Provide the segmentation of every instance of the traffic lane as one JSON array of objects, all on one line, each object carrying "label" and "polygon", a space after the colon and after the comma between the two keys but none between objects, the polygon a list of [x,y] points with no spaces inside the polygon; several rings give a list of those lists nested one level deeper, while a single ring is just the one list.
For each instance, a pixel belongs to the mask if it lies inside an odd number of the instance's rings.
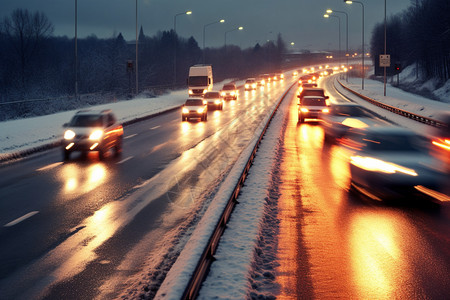
[{"label": "traffic lane", "polygon": [[[8,249],[19,248],[24,251],[14,252],[2,256],[6,262],[10,262],[11,270],[4,269],[5,273],[21,266],[18,262],[21,257],[26,257],[30,260],[38,256],[47,249],[52,249],[70,237],[84,226],[77,226],[81,221],[91,215],[95,215],[103,205],[109,201],[120,198],[120,195],[116,197],[111,197],[110,191],[122,192],[117,177],[130,178],[130,170],[136,171],[142,169],[147,172],[161,169],[161,166],[146,166],[141,162],[136,163],[137,159],[130,159],[120,164],[113,159],[100,162],[95,155],[88,155],[88,158],[76,157],[70,162],[50,168],[45,169],[46,178],[60,178],[61,182],[53,183],[57,186],[49,189],[50,183],[38,182],[36,186],[45,186],[48,191],[62,189],[61,193],[54,195],[45,195],[44,200],[52,200],[48,208],[41,208],[39,214],[30,221],[25,222],[7,229],[2,228],[2,240],[13,246]],[[235,105],[235,115],[229,118],[234,121],[238,118],[246,117],[245,124],[250,123],[255,116],[266,109],[264,102],[257,106],[253,106],[255,96],[247,96],[242,99],[241,104],[248,100],[249,107]],[[165,155],[170,151],[161,146],[160,150],[154,151],[143,161],[156,162],[171,161],[155,154]],[[138,137],[132,131],[125,136],[133,136],[124,142],[124,153],[131,153],[135,147],[127,141]],[[82,183],[79,176],[83,177],[87,168],[93,168],[91,179],[86,179],[86,184]],[[238,123],[233,130],[234,137],[239,143],[238,133],[246,130],[239,130],[238,125],[243,125]],[[152,130],[143,132],[152,135],[149,140],[157,141]],[[145,180],[141,173],[133,177],[138,178],[137,183]],[[172,118],[178,120],[176,124],[182,128],[186,125],[180,125],[178,114]],[[61,151],[54,150],[53,156],[57,159]],[[35,237],[25,241],[21,241],[21,236]],[[110,176],[111,171],[106,168],[115,169],[115,176]],[[91,187],[93,176],[97,184]],[[149,129],[157,130],[157,124]],[[76,191],[84,191],[82,196]],[[194,127],[200,123],[192,123]],[[165,144],[165,140],[158,143]],[[130,144],[132,149],[127,149]],[[22,198],[16,193],[17,198]],[[22,247],[26,245],[32,247]],[[27,262],[22,261],[22,265]],[[191,136],[188,140],[192,140]]]},{"label": "traffic lane", "polygon": [[418,298],[446,298],[450,291],[450,281],[448,274],[450,267],[450,206],[444,202],[438,210],[430,203],[392,205],[361,199],[359,195],[349,194],[347,190],[349,182],[348,165],[342,160],[337,146],[323,145],[323,129],[317,124],[313,123],[298,125],[296,118],[296,106],[293,101],[288,126],[286,130],[281,179],[281,196],[279,201],[280,217],[280,229],[278,258],[280,265],[277,270],[277,282],[281,285],[280,294],[276,297],[281,299],[304,298],[400,298],[405,299]]}]

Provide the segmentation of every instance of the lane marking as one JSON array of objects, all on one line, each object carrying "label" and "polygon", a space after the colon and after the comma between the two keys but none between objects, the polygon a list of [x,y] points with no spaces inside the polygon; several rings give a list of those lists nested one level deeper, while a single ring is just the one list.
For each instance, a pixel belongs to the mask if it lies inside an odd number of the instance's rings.
[{"label": "lane marking", "polygon": [[162,126],[160,125],[150,128],[150,130],[153,130],[158,128]]},{"label": "lane marking", "polygon": [[137,135],[138,134],[134,134],[124,137],[124,139],[128,139],[133,137]]},{"label": "lane marking", "polygon": [[133,159],[133,156],[129,156],[131,157],[128,157],[118,162],[117,163],[117,164],[121,164],[131,159],[132,157]]},{"label": "lane marking", "polygon": [[54,168],[64,163],[62,162],[59,162],[55,163],[42,167],[36,170],[38,171],[42,171]]},{"label": "lane marking", "polygon": [[38,211],[33,211],[29,213],[28,213],[23,216],[16,219],[4,225],[4,227],[10,227],[15,225],[33,216],[38,213],[40,212]]}]

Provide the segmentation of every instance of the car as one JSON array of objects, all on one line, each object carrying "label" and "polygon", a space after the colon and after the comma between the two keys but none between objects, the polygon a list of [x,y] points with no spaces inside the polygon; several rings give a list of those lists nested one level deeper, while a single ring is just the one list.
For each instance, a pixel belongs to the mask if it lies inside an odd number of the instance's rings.
[{"label": "car", "polygon": [[273,81],[272,78],[271,74],[269,74],[265,73],[267,74],[262,74],[261,73],[260,78],[264,79],[265,83],[266,84],[267,84]]},{"label": "car", "polygon": [[329,108],[325,97],[317,96],[304,96],[298,106],[298,119],[299,123],[305,122],[305,119],[317,119],[321,118],[323,114],[327,114],[329,112]]},{"label": "car", "polygon": [[341,103],[331,104],[329,107],[329,113],[322,116],[322,125],[324,129],[325,139],[327,141],[335,141],[343,137],[347,133],[350,128],[365,128],[373,126],[386,126],[388,123],[378,118],[368,110],[362,106],[351,102],[347,103]]},{"label": "car", "polygon": [[349,164],[350,178],[350,187],[374,200],[394,200],[404,198],[411,199],[415,196],[431,199],[429,191],[438,191],[443,187],[447,179],[443,172],[439,161],[429,154],[429,142],[425,137],[405,128],[397,126],[375,126],[366,128],[352,128],[348,134],[342,139],[340,144],[343,149],[344,156]]},{"label": "car", "polygon": [[237,100],[238,92],[235,84],[233,83],[228,83],[223,86],[221,90],[221,95],[224,99],[225,100]]},{"label": "car", "polygon": [[208,108],[209,107],[214,107],[215,109],[222,110],[223,108],[223,102],[224,102],[223,98],[220,93],[221,92],[215,91],[211,91],[206,93],[205,94],[203,98],[203,99],[207,101]]},{"label": "car", "polygon": [[304,96],[318,96],[322,97],[326,99],[329,99],[329,96],[326,95],[324,89],[320,88],[311,88],[301,87],[297,96],[298,100],[299,98],[298,104],[300,104]]},{"label": "car", "polygon": [[69,160],[71,153],[75,151],[88,152],[97,151],[100,159],[104,158],[106,153],[113,148],[117,157],[122,152],[123,128],[122,124],[118,123],[117,120],[111,109],[98,111],[94,110],[82,110],[77,112],[72,118],[69,123],[65,123],[63,126],[65,128],[62,142],[63,160]]},{"label": "car", "polygon": [[450,174],[450,111],[446,111],[438,114],[435,118],[439,122],[439,126],[434,128],[431,133],[431,143],[432,145],[431,150],[431,154],[442,161],[446,168],[447,173]]},{"label": "car", "polygon": [[207,100],[206,100],[202,98],[193,98],[191,99],[187,99],[185,103],[182,107],[182,121],[187,121],[192,118],[200,119],[202,121],[207,121],[207,110],[208,112]]},{"label": "car", "polygon": [[318,87],[317,83],[313,82],[309,82],[311,83],[302,83],[301,86],[303,88],[316,88]]},{"label": "car", "polygon": [[256,81],[257,81],[257,86],[265,86],[266,84],[266,79],[263,77],[258,77]]},{"label": "car", "polygon": [[306,74],[301,76],[298,82],[298,85],[301,86],[307,84],[315,84],[317,87],[315,76],[311,74]]},{"label": "car", "polygon": [[244,85],[246,91],[251,90],[256,90],[257,86],[257,83],[255,78],[250,78],[248,79],[247,79]]}]

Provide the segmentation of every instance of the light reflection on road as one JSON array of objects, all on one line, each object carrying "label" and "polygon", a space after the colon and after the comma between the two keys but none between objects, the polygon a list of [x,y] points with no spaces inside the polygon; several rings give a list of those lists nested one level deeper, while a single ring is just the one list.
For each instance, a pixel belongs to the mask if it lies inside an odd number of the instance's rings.
[{"label": "light reflection on road", "polygon": [[[279,227],[277,259],[276,280],[280,288],[276,299],[410,299],[425,297],[434,293],[439,295],[446,286],[441,282],[448,282],[448,263],[443,262],[443,258],[429,253],[433,247],[423,235],[419,226],[401,208],[391,207],[382,203],[368,203],[349,193],[349,173],[348,164],[342,157],[339,147],[324,144],[322,127],[315,123],[297,124],[297,111],[296,98],[290,107],[289,119],[284,138],[284,153],[281,165],[281,182],[278,209]],[[438,281],[440,290],[432,289]]]}]

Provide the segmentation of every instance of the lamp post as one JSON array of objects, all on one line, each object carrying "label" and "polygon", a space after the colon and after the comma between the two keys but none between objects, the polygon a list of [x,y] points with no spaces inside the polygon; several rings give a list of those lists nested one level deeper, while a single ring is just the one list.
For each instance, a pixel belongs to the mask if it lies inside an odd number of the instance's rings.
[{"label": "lamp post", "polygon": [[[386,57],[387,47],[387,37],[386,39],[387,33],[387,28],[386,11],[386,0],[384,2],[384,54]],[[386,66],[384,66],[384,96],[386,96]]]},{"label": "lamp post", "polygon": [[136,37],[136,64],[135,71],[136,89],[135,93],[137,96],[138,92],[138,4],[138,0],[136,0]]},{"label": "lamp post", "polygon": [[[346,18],[346,66],[347,70],[349,69],[348,66],[348,59],[349,55],[348,48],[348,15],[346,12],[337,10],[328,9],[326,10],[327,14],[336,13],[340,13],[345,14]],[[346,80],[348,83],[348,72],[346,72]]]},{"label": "lamp post", "polygon": [[214,24],[220,23],[224,23],[225,21],[226,20],[222,19],[221,20],[206,24],[205,26],[204,24],[203,31],[203,63],[205,63],[205,35],[206,27],[210,26]]},{"label": "lamp post", "polygon": [[75,0],[75,41],[74,39],[75,47],[74,51],[75,61],[75,98],[78,99],[78,63],[77,44],[77,0]]},{"label": "lamp post", "polygon": [[364,79],[365,75],[364,62],[365,53],[364,44],[364,5],[361,1],[344,0],[345,3],[350,4],[354,3],[358,3],[361,5],[362,9],[362,88],[364,91]]},{"label": "lamp post", "polygon": [[174,87],[176,85],[177,75],[176,65],[177,49],[177,40],[178,38],[176,34],[176,18],[181,15],[191,15],[192,13],[192,11],[188,11],[180,13],[179,13],[174,16],[174,44],[175,42],[174,49],[174,64],[173,62],[174,70],[174,74],[173,83]]},{"label": "lamp post", "polygon": [[231,32],[239,30],[243,30],[243,27],[242,26],[226,31],[224,35],[224,43],[226,49],[227,43],[227,34]]},{"label": "lamp post", "polygon": [[340,18],[337,16],[332,15],[328,14],[324,14],[324,18],[326,18],[333,17],[338,19],[339,27],[338,26],[339,32],[338,36],[339,40],[339,56],[341,56],[341,25]]}]

